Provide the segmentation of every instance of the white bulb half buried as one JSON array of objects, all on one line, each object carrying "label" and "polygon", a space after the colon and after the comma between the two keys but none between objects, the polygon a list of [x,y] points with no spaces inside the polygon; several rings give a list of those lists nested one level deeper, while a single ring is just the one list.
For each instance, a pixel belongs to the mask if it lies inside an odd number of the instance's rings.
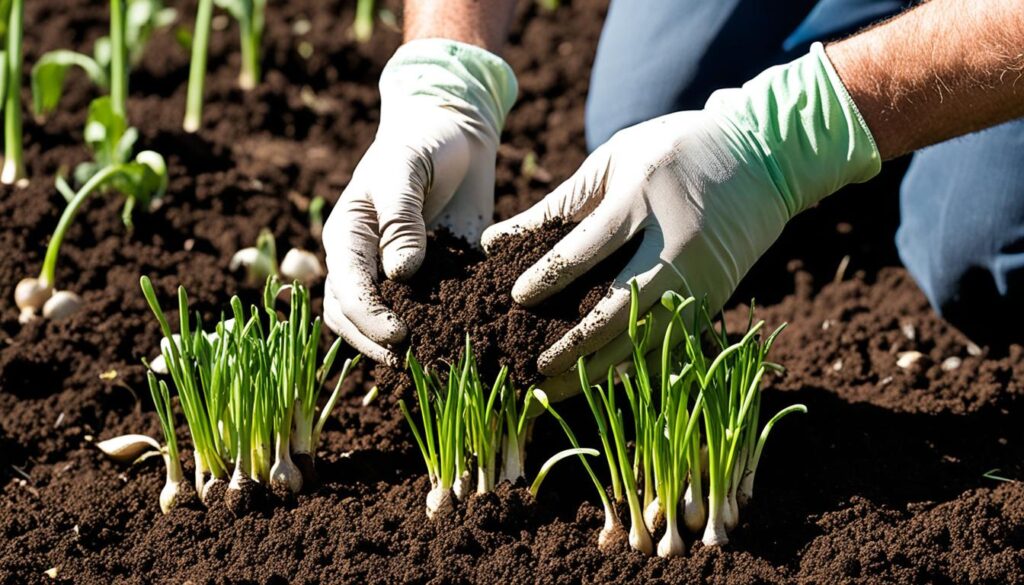
[{"label": "white bulb half buried", "polygon": [[724,507],[724,502],[720,507],[710,506],[708,521],[702,539],[704,546],[721,546],[727,544],[729,541],[722,517],[720,508]]},{"label": "white bulb half buried", "polygon": [[261,254],[259,249],[255,247],[240,249],[232,257],[229,263],[229,268],[232,272],[237,270],[241,267],[245,267],[247,280],[252,284],[258,284],[266,280],[275,270],[274,263],[277,258],[270,258]]},{"label": "white bulb half buried", "polygon": [[471,490],[471,476],[469,471],[464,471],[460,476],[456,478],[452,487],[452,491],[457,499],[461,501],[465,499],[469,494]]},{"label": "white bulb half buried", "polygon": [[426,511],[428,518],[433,519],[439,515],[443,516],[450,514],[454,507],[452,490],[438,485],[431,489],[426,498]]},{"label": "white bulb half buried", "polygon": [[625,539],[625,531],[618,519],[613,508],[609,506],[604,506],[604,525],[599,534],[598,541],[598,546],[601,551],[609,551],[614,549],[617,543]]},{"label": "white bulb half buried", "polygon": [[14,295],[16,304],[22,311],[30,310],[33,312],[40,311],[46,302],[53,295],[53,290],[51,286],[43,284],[43,282],[36,278],[25,278],[18,282],[16,286]]},{"label": "white bulb half buried", "polygon": [[280,265],[279,271],[286,281],[292,281],[297,280],[308,286],[324,277],[324,270],[318,258],[311,252],[293,247],[286,254]]},{"label": "white bulb half buried", "polygon": [[83,303],[80,296],[70,291],[57,291],[43,304],[43,315],[45,318],[57,321],[67,318],[79,311]]},{"label": "white bulb half buried", "polygon": [[677,523],[673,517],[667,524],[667,528],[663,538],[658,542],[657,552],[658,556],[665,558],[673,556],[682,556],[685,552],[685,545],[678,529]]},{"label": "white bulb half buried", "polygon": [[688,529],[693,533],[699,533],[705,522],[705,504],[703,498],[694,498],[693,483],[688,486],[684,496],[684,522]]},{"label": "white bulb half buried", "polygon": [[96,446],[107,456],[120,463],[128,463],[133,461],[143,454],[149,451],[160,451],[160,444],[154,439],[146,435],[128,434],[97,442]]},{"label": "white bulb half buried", "polygon": [[654,554],[654,546],[649,533],[645,526],[633,523],[630,528],[629,535],[629,542],[631,547],[647,555]]},{"label": "white bulb half buried", "polygon": [[663,515],[659,497],[655,497],[644,510],[644,521],[647,528],[651,533],[654,533],[663,516]]}]

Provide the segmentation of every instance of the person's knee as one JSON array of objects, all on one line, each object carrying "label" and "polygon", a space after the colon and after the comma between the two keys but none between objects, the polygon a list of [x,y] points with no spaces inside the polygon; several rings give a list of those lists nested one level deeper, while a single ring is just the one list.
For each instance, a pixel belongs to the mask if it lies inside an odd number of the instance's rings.
[{"label": "person's knee", "polygon": [[945,143],[918,153],[908,171],[901,189],[901,224],[896,238],[900,257],[935,309],[944,317],[973,338],[1000,343],[1021,335],[1024,313],[1020,308],[1024,298],[1024,152],[1024,122],[1018,121],[953,142]]}]

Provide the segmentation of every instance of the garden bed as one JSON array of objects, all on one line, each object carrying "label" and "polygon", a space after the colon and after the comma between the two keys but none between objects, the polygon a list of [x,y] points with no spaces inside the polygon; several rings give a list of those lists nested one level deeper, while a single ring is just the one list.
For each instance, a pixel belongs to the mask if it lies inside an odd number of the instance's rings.
[{"label": "garden bed", "polygon": [[[133,77],[128,115],[141,132],[140,146],[163,152],[170,166],[170,190],[155,214],[136,214],[134,234],[126,234],[115,199],[91,201],[67,237],[57,279],[85,299],[84,309],[67,321],[20,324],[11,295],[14,283],[37,270],[63,201],[52,185],[56,172],[88,158],[80,134],[94,89],[75,71],[60,109],[43,122],[26,121],[26,159],[33,182],[27,189],[0,189],[0,512],[0,583],[223,582],[620,582],[631,581],[1024,583],[1024,485],[985,478],[992,468],[1011,478],[1024,477],[1024,349],[979,347],[936,317],[895,256],[896,186],[893,172],[800,216],[745,281],[735,299],[755,296],[768,326],[791,322],[772,355],[790,371],[768,383],[765,410],[802,401],[810,413],[778,425],[758,477],[758,498],[724,549],[706,548],[687,537],[687,555],[667,561],[633,552],[601,553],[595,545],[602,515],[585,476],[573,461],[553,470],[537,502],[507,485],[460,508],[455,516],[435,525],[422,512],[428,481],[392,391],[382,384],[377,401],[363,408],[362,397],[377,381],[370,366],[357,370],[325,432],[319,456],[320,487],[291,501],[237,518],[223,506],[187,503],[163,517],[156,504],[164,473],[158,459],[124,467],[101,457],[93,441],[133,431],[160,436],[139,359],[156,355],[160,333],[137,286],[139,274],[149,274],[163,300],[181,283],[187,287],[195,307],[212,317],[236,291],[253,299],[258,292],[228,270],[229,257],[269,226],[281,246],[320,250],[306,223],[305,204],[316,195],[334,203],[376,131],[378,73],[401,37],[380,22],[371,43],[359,46],[339,31],[353,20],[352,3],[304,1],[270,4],[265,41],[265,83],[249,94],[236,89],[237,35],[232,26],[213,34],[204,130],[193,136],[181,131],[189,54],[168,30],[156,35]],[[605,8],[603,0],[575,0],[551,15],[522,2],[508,58],[519,75],[521,94],[498,155],[498,219],[520,212],[573,172],[585,157],[582,117],[589,69]],[[106,5],[85,0],[38,0],[26,5],[26,64],[55,47],[87,51],[106,28]],[[551,420],[540,419],[529,455],[533,467],[566,442]],[[560,408],[581,438],[597,442],[585,405],[573,400]],[[909,369],[896,366],[899,353],[917,350],[924,355]],[[734,302],[725,314],[732,323],[746,319],[746,305]],[[181,23],[191,26],[194,2],[181,2]],[[579,315],[575,304],[566,307],[564,328]],[[295,34],[295,22],[309,22],[309,33]],[[304,41],[314,48],[310,58],[299,56]],[[522,173],[534,156],[540,168]]]}]

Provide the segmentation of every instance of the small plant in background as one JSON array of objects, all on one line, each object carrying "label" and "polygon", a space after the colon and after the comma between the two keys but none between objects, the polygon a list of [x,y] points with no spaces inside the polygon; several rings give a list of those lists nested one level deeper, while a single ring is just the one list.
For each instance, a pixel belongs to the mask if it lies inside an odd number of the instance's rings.
[{"label": "small plant in background", "polygon": [[205,79],[209,39],[212,21],[213,5],[213,0],[199,0],[191,43],[191,57],[186,100],[186,112],[182,128],[187,132],[197,132],[201,126]]},{"label": "small plant in background", "polygon": [[321,196],[315,196],[310,202],[308,208],[308,212],[311,235],[319,241],[322,237],[323,227],[324,223],[323,216],[323,210],[325,203],[325,199]]},{"label": "small plant in background", "polygon": [[54,290],[59,249],[66,233],[83,203],[94,194],[114,191],[126,197],[121,219],[130,232],[133,227],[133,212],[140,207],[148,212],[167,189],[168,179],[166,162],[159,153],[145,150],[132,157],[139,132],[128,125],[126,111],[129,55],[139,56],[153,29],[173,18],[173,12],[163,8],[159,0],[132,0],[127,5],[121,0],[110,0],[110,37],[97,41],[95,58],[69,51],[56,51],[44,55],[32,70],[33,99],[37,113],[50,112],[59,102],[67,69],[73,65],[81,66],[101,87],[109,83],[110,95],[97,98],[90,103],[84,137],[94,159],[81,163],[74,171],[75,190],[60,174],[56,179],[56,188],[68,201],[48,246],[39,277],[23,279],[16,287],[15,296],[22,323],[30,320],[41,310],[45,318],[63,319],[78,310],[82,301],[74,292]]},{"label": "small plant in background", "polygon": [[[467,498],[472,475],[477,477],[476,494],[492,492],[498,479],[514,483],[525,477],[525,449],[529,420],[526,414],[533,399],[546,404],[547,398],[542,391],[531,388],[524,394],[522,407],[518,407],[516,393],[507,379],[507,368],[502,368],[493,384],[485,386],[480,377],[471,345],[467,336],[465,350],[458,362],[450,366],[445,382],[434,372],[425,370],[409,350],[407,363],[414,382],[421,423],[417,424],[404,400],[399,400],[399,406],[410,427],[426,464],[431,487],[426,499],[426,513],[431,519],[453,513],[455,500]],[[575,443],[574,448],[558,452],[542,465],[530,489],[535,497],[549,471],[558,461],[576,455],[598,455],[597,450],[581,448]],[[499,476],[497,466],[499,459],[503,463]]]},{"label": "small plant in background", "polygon": [[[69,199],[48,244],[42,267],[38,276],[21,280],[15,288],[15,301],[21,312],[20,319],[22,324],[34,318],[40,310],[45,318],[57,320],[70,316],[80,308],[81,300],[78,295],[69,291],[56,291],[56,269],[61,245],[81,206],[89,197],[108,189],[118,192],[126,199],[122,219],[130,228],[132,210],[138,206],[148,208],[165,193],[168,181],[166,163],[161,155],[152,151],[141,151],[132,161],[110,163],[93,173],[78,191],[74,192],[60,177],[57,185]],[[123,140],[112,144],[108,139],[114,137],[109,129],[123,119],[113,114],[108,98],[99,98],[90,109],[90,118],[104,117],[106,125],[97,122],[96,133],[103,129],[101,150],[123,148]]]},{"label": "small plant in background", "polygon": [[243,90],[251,90],[259,84],[261,77],[261,48],[264,23],[265,0],[199,0],[191,43],[191,59],[186,100],[186,110],[182,128],[189,133],[198,131],[202,124],[202,117],[205,80],[207,69],[209,39],[213,17],[213,9],[215,5],[227,11],[239,23],[240,37],[241,65],[238,79],[239,85]]},{"label": "small plant in background", "polygon": [[272,232],[264,227],[260,233],[255,247],[243,248],[234,254],[229,263],[229,270],[234,271],[244,267],[246,274],[246,282],[252,285],[265,281],[268,276],[278,275],[285,280],[297,280],[308,286],[324,277],[324,269],[316,255],[306,250],[295,248],[290,249],[279,264],[277,258],[277,246]]},{"label": "small plant in background", "polygon": [[266,0],[214,0],[220,7],[228,11],[239,24],[241,57],[241,66],[238,79],[239,85],[243,90],[250,90],[254,88],[260,83],[261,75],[260,61],[261,57],[261,41],[264,28],[265,16],[264,16]]},{"label": "small plant in background", "polygon": [[352,27],[352,35],[358,42],[363,43],[368,42],[372,37],[374,26],[374,18],[375,0],[358,0],[357,2],[355,18]]},{"label": "small plant in background", "polygon": [[128,74],[130,66],[138,63],[153,32],[158,29],[169,25],[176,19],[176,11],[171,8],[165,8],[161,0],[128,0],[127,4],[121,0],[111,0],[110,5],[110,35],[99,38],[94,44],[92,56],[68,50],[57,50],[43,54],[33,68],[31,78],[34,111],[38,115],[44,115],[54,110],[60,101],[67,72],[71,67],[80,67],[101,90],[109,91],[116,111],[124,115],[128,90]]},{"label": "small plant in background", "polygon": [[23,34],[24,0],[9,0],[0,4],[0,13],[6,21],[6,49],[0,56],[0,94],[3,98],[1,106],[4,110],[4,129],[5,151],[2,171],[0,171],[0,182],[7,184],[18,184],[26,180],[26,172],[23,156],[22,113],[21,97],[23,58]]},{"label": "small plant in background", "polygon": [[[717,330],[704,304],[670,291],[661,300],[670,317],[660,347],[657,374],[650,372],[649,352],[654,315],[639,316],[637,287],[633,282],[629,334],[633,345],[632,374],[622,370],[619,377],[634,420],[633,447],[631,454],[622,411],[616,404],[615,369],[610,367],[606,386],[590,384],[583,359],[578,362],[581,387],[595,419],[612,481],[612,495],[618,503],[625,499],[630,513],[629,545],[649,555],[655,551],[651,535],[664,523],[665,531],[656,548],[659,556],[679,556],[686,550],[678,525],[681,512],[686,526],[696,532],[704,525],[703,543],[710,546],[728,543],[727,531],[737,525],[740,506],[751,500],[754,476],[765,443],[773,426],[783,417],[794,412],[806,412],[804,405],[794,405],[780,411],[759,430],[760,388],[764,373],[783,369],[765,359],[782,326],[762,341],[760,335],[764,322],[753,323],[753,307],[746,333],[740,341],[730,344],[724,326]],[[610,498],[591,472],[605,509],[605,525],[598,542],[603,549],[621,540],[621,527]],[[706,328],[716,341],[717,356],[707,357],[699,337]],[[708,503],[705,525],[702,452],[707,451]],[[700,426],[702,422],[706,441],[702,450]],[[562,425],[574,445],[579,445],[566,426]],[[684,341],[681,345],[671,343],[681,333]],[[688,327],[683,313],[694,314]]]},{"label": "small plant in background", "polygon": [[[226,498],[237,498],[251,481],[296,493],[314,481],[314,450],[340,394],[341,385],[360,357],[346,360],[331,396],[317,416],[316,405],[340,347],[339,338],[320,361],[317,357],[322,324],[319,318],[310,322],[311,310],[308,290],[299,282],[283,287],[275,278],[267,279],[262,310],[254,305],[247,314],[238,296],[231,299],[231,318],[221,320],[212,331],[204,331],[198,316],[192,321],[186,290],[178,288],[179,334],[173,334],[148,276],[140,279],[142,291],[163,332],[162,353],[185,416],[194,448],[196,492],[204,502],[217,482],[228,482]],[[168,385],[149,372],[149,383],[166,441],[167,483],[159,499],[165,513],[173,506],[183,486]],[[284,290],[290,291],[290,310],[287,318],[279,318],[273,303]]]}]

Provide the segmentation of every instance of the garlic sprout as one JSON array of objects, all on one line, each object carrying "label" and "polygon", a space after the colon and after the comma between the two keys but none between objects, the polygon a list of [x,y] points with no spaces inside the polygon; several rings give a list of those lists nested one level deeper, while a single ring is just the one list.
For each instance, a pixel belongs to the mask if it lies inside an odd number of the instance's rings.
[{"label": "garlic sprout", "polygon": [[[624,495],[630,511],[629,545],[650,555],[653,551],[651,534],[664,523],[664,533],[657,546],[659,556],[683,555],[685,548],[679,524],[681,512],[686,527],[695,532],[703,528],[705,546],[727,544],[729,530],[738,525],[740,508],[752,498],[754,474],[770,430],[782,417],[794,412],[806,412],[804,405],[793,405],[777,413],[759,432],[760,388],[764,373],[782,368],[764,360],[782,326],[762,341],[759,334],[764,322],[753,323],[753,308],[746,334],[738,343],[730,343],[724,327],[716,329],[705,304],[669,291],[662,296],[660,313],[640,317],[637,283],[632,282],[629,333],[633,345],[632,374],[624,369],[618,374],[634,420],[633,451],[630,457],[622,410],[616,405],[615,368],[609,368],[606,385],[590,385],[583,358],[577,367],[583,392],[593,413],[606,453],[615,496]],[[649,347],[656,317],[667,319],[658,349]],[[717,345],[713,359],[701,346],[701,331],[710,330]],[[606,510],[606,531],[616,529],[606,494],[598,485]],[[602,533],[601,544],[614,540]],[[706,468],[708,485],[705,493],[703,481]],[[693,315],[689,325],[683,314]],[[685,343],[672,343],[681,336]]]},{"label": "garlic sprout", "polygon": [[10,185],[19,183],[27,179],[23,156],[22,115],[21,97],[23,58],[23,34],[24,0],[12,0],[8,8],[7,39],[6,51],[0,52],[0,67],[2,71],[0,77],[0,95],[4,110],[4,136],[5,150],[2,170],[0,170],[0,182]]},{"label": "garlic sprout", "polygon": [[228,482],[227,498],[237,494],[250,481],[298,492],[303,487],[303,475],[291,458],[308,457],[310,462],[322,429],[337,401],[341,384],[359,357],[347,360],[337,387],[313,424],[305,424],[305,419],[313,420],[320,391],[340,346],[337,342],[318,367],[316,357],[322,326],[318,317],[310,324],[310,301],[308,291],[298,282],[291,285],[291,308],[288,318],[278,319],[272,304],[282,286],[273,278],[267,280],[265,298],[269,304],[246,312],[239,297],[231,298],[231,319],[222,319],[211,332],[204,332],[198,317],[193,327],[186,290],[178,288],[179,334],[173,334],[150,281],[145,275],[139,280],[148,303],[162,330],[161,353],[176,388],[193,442],[196,461],[196,492],[205,501],[214,482]]},{"label": "garlic sprout", "polygon": [[[426,371],[409,350],[406,360],[415,386],[420,411],[421,425],[417,424],[404,400],[399,400],[399,406],[409,425],[425,462],[432,487],[427,497],[427,515],[431,518],[451,513],[455,498],[462,499],[469,496],[472,475],[476,475],[476,494],[491,492],[498,481],[508,480],[513,483],[524,477],[525,445],[529,427],[527,413],[531,400],[547,405],[547,397],[542,391],[531,387],[525,394],[521,409],[517,404],[516,394],[508,380],[508,369],[503,367],[493,383],[485,386],[481,380],[470,341],[467,335],[463,356],[450,366],[444,384],[436,373]],[[545,462],[530,490],[535,495],[548,472],[554,464],[571,455],[597,455],[596,451],[581,448],[575,442],[571,453],[561,452]],[[497,467],[499,460],[503,463],[500,478]]]}]

